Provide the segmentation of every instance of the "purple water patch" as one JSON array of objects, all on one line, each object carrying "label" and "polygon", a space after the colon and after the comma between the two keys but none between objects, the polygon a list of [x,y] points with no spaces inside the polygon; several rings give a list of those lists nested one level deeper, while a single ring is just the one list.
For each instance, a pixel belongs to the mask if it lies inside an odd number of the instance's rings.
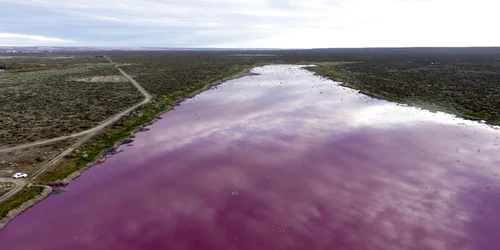
[{"label": "purple water patch", "polygon": [[276,65],[253,69],[258,74],[227,82],[186,101],[150,127],[150,131],[137,134],[132,147],[121,145],[124,152],[89,170],[67,187],[68,191],[51,196],[13,220],[0,234],[0,249],[52,249],[56,250],[99,249],[141,250],[156,249],[378,249],[382,250],[397,249],[452,249],[491,250],[500,247],[500,131],[487,125],[373,99],[314,75],[298,66]]}]

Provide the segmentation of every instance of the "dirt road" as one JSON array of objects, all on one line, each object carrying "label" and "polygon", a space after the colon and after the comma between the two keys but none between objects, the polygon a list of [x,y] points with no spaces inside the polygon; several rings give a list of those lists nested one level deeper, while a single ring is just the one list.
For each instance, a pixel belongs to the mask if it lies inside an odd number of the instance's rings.
[{"label": "dirt road", "polygon": [[45,140],[29,143],[7,148],[0,148],[0,153],[12,152],[14,151],[21,150],[26,148],[48,144],[59,141],[65,140],[71,138],[75,138],[94,133],[94,132],[102,130],[105,127],[111,124],[131,111],[139,106],[149,102],[152,98],[152,95],[148,92],[136,81],[125,72],[121,69],[109,58],[105,57],[119,70],[121,74],[125,77],[142,93],[145,98],[142,102],[137,104],[129,109],[122,112],[104,121],[99,125],[93,128],[77,133],[71,135],[63,136]]},{"label": "dirt road", "polygon": [[16,179],[0,177],[0,182],[11,182],[15,184],[15,187],[10,190],[6,193],[0,197],[0,203],[4,200],[16,193],[20,190],[27,184],[27,180],[25,179]]},{"label": "dirt road", "polygon": [[144,100],[112,117],[95,127],[91,129],[73,135],[65,136],[37,142],[0,150],[0,152],[7,152],[44,144],[75,137],[84,136],[60,154],[45,164],[36,172],[27,179],[28,180],[20,181],[18,185],[0,198],[0,203],[9,198],[26,186],[29,182],[37,177],[49,168],[56,164],[67,155],[71,153],[80,146],[95,135],[106,127],[117,121],[121,118],[140,106],[141,106],[151,101],[152,97],[141,85],[121,69],[107,57],[106,57],[120,72],[124,76],[145,96]]}]

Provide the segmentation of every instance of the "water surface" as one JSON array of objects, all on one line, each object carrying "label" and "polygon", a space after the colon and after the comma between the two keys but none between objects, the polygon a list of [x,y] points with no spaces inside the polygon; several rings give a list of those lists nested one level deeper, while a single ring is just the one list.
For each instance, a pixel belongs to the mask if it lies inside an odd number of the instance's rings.
[{"label": "water surface", "polygon": [[302,69],[298,66],[274,65],[254,69],[254,75],[227,82],[186,101],[151,127],[151,131],[139,133],[131,147],[123,145],[124,152],[89,170],[67,187],[68,191],[53,195],[13,220],[0,234],[0,249],[51,249],[55,250],[100,249],[140,250],[157,249],[260,249],[374,249],[378,250],[403,249],[451,249],[489,250],[500,249],[500,213],[500,132],[494,128],[475,122],[462,120],[446,114],[429,112],[367,97]]}]

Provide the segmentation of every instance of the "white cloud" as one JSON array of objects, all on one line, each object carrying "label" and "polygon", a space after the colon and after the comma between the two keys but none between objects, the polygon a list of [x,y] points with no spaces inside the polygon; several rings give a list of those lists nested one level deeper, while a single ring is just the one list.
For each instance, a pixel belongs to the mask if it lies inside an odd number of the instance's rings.
[{"label": "white cloud", "polygon": [[31,35],[11,33],[0,33],[0,46],[13,46],[17,45],[18,46],[22,45],[27,46],[56,45],[63,44],[74,43],[75,41],[58,38],[50,37],[35,35]]},{"label": "white cloud", "polygon": [[[311,47],[379,47],[402,46],[491,46],[500,45],[500,36],[496,31],[496,10],[500,9],[500,3],[492,0],[467,1],[463,0],[321,0],[298,1],[294,0],[195,0],[188,1],[174,0],[129,0],[113,1],[91,0],[0,0],[15,6],[33,7],[70,18],[73,23],[78,23],[91,33],[96,33],[107,25],[119,25],[136,34],[129,41],[143,40],[144,44],[129,44],[133,45],[149,45],[170,46],[177,41],[189,41],[185,46],[260,47],[306,48]],[[102,37],[77,39],[91,41],[97,45]],[[113,29],[107,29],[108,36],[113,36]],[[151,29],[164,36],[152,35]],[[126,43],[125,39],[115,42]],[[7,22],[21,22],[7,20]]]}]

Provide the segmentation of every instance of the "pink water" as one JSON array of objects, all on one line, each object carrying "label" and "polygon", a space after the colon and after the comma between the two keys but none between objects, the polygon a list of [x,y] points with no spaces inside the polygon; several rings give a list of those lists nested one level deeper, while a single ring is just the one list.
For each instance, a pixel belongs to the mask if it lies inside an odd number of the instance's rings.
[{"label": "pink water", "polygon": [[235,249],[308,249],[375,249],[380,250],[401,249],[500,250],[500,130],[440,113],[433,113],[369,98],[328,80],[317,77],[297,66],[280,65],[253,69],[259,75],[246,77],[228,82],[185,102],[153,125],[151,131],[139,133],[132,147],[123,146],[124,152],[89,170],[67,187],[68,191],[51,196],[13,220],[0,234],[0,250],[35,249],[66,250],[91,249],[141,250],[158,249]]}]

